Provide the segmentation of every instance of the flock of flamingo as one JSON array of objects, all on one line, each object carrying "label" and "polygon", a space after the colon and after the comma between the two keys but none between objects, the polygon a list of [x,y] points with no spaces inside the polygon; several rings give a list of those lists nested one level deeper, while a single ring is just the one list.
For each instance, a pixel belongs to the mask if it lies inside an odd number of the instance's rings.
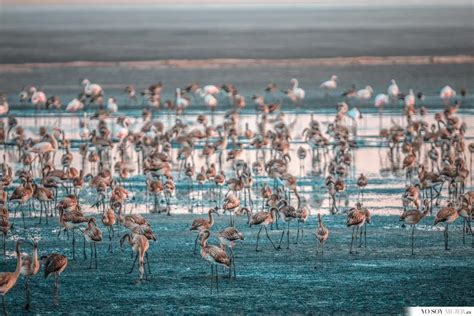
[{"label": "flock of flamingo", "polygon": [[[465,191],[465,184],[469,179],[470,170],[466,154],[474,152],[474,142],[466,146],[465,137],[467,126],[456,114],[466,94],[466,89],[460,89],[460,96],[448,85],[439,92],[445,109],[434,114],[435,123],[427,123],[428,110],[423,104],[424,93],[402,92],[393,79],[385,93],[375,95],[371,86],[358,90],[354,86],[343,93],[334,118],[326,127],[312,116],[302,135],[303,143],[295,150],[293,128],[297,120],[287,123],[281,107],[281,97],[288,97],[297,108],[304,106],[305,92],[293,78],[289,89],[281,90],[271,82],[261,95],[254,95],[256,125],[241,127],[241,111],[248,101],[232,84],[200,86],[197,82],[176,91],[175,100],[161,101],[162,83],[153,84],[139,94],[132,85],[123,89],[131,104],[144,106],[141,117],[135,120],[120,113],[117,99],[110,97],[104,105],[104,91],[100,85],[84,79],[80,94],[66,105],[65,112],[96,110],[91,117],[84,115],[78,125],[80,140],[72,140],[64,129],[35,126],[35,136],[28,137],[26,130],[32,126],[21,126],[19,118],[11,115],[6,95],[0,96],[0,114],[8,117],[0,122],[0,142],[3,146],[3,162],[0,166],[0,228],[3,239],[3,259],[7,258],[8,237],[13,230],[23,232],[56,218],[58,239],[63,233],[72,240],[72,254],[50,253],[39,257],[40,240],[21,238],[15,241],[16,270],[0,273],[0,291],[3,301],[3,312],[7,313],[5,295],[14,287],[21,275],[25,278],[25,309],[31,309],[31,295],[28,283],[44,266],[44,276],[54,275],[54,302],[59,305],[59,277],[76,257],[76,234],[82,236],[83,258],[87,258],[86,245],[90,248],[90,269],[98,269],[97,244],[106,243],[102,231],[107,230],[108,251],[113,252],[114,240],[119,240],[120,246],[128,244],[135,255],[130,272],[138,265],[139,282],[145,282],[151,271],[148,251],[157,237],[149,220],[133,210],[138,206],[136,196],[127,185],[133,178],[143,179],[146,187],[146,205],[148,211],[171,215],[173,198],[181,199],[190,212],[208,207],[208,218],[195,218],[189,229],[197,234],[193,248],[211,268],[211,291],[219,286],[218,267],[222,266],[229,270],[229,278],[236,278],[234,247],[244,239],[244,234],[238,230],[235,218],[246,214],[248,227],[258,226],[254,251],[261,251],[260,236],[262,230],[275,251],[290,247],[291,222],[297,224],[296,241],[304,237],[304,228],[312,213],[317,215],[317,225],[314,233],[322,260],[330,232],[318,210],[312,210],[301,195],[298,180],[306,174],[304,160],[310,158],[314,177],[322,178],[329,197],[331,214],[347,213],[347,226],[352,230],[349,252],[353,253],[366,242],[366,230],[371,221],[371,212],[365,204],[364,192],[370,185],[370,178],[360,173],[355,182],[359,193],[353,205],[341,208],[340,199],[347,189],[347,179],[352,174],[354,153],[358,147],[357,122],[362,116],[357,107],[350,108],[348,100],[372,101],[381,112],[386,105],[402,110],[404,120],[398,123],[392,120],[391,127],[381,127],[378,139],[387,148],[388,170],[405,172],[405,189],[401,196],[403,211],[399,219],[411,227],[411,251],[414,255],[415,226],[428,216],[435,215],[433,225],[444,223],[444,248],[449,249],[449,226],[460,217],[464,221],[463,236],[472,234],[471,221],[473,217],[474,191]],[[50,109],[63,110],[59,96],[49,96],[34,87],[25,87],[19,95],[21,104],[31,103],[39,110]],[[195,126],[189,126],[180,116],[189,107],[202,102],[210,108],[211,120],[204,114],[197,115]],[[163,108],[176,113],[176,123],[167,127],[156,111]],[[215,214],[229,214],[229,226],[214,234]],[[336,75],[319,85],[326,94],[334,94],[338,87]],[[231,105],[221,121],[215,123],[214,111],[222,104]],[[300,161],[300,175],[291,174],[292,151]],[[90,207],[82,193],[87,190],[94,192],[94,203]],[[255,159],[252,163],[243,155],[244,149],[254,149]],[[278,240],[272,240],[268,229],[282,230]],[[21,253],[22,246],[31,244],[31,254]],[[199,166],[195,163],[195,155],[203,156],[204,163]],[[210,236],[216,236],[220,244],[211,244]],[[109,128],[112,119],[119,128]],[[176,180],[185,179],[182,188]],[[79,144],[79,149],[74,152],[73,144]]]}]

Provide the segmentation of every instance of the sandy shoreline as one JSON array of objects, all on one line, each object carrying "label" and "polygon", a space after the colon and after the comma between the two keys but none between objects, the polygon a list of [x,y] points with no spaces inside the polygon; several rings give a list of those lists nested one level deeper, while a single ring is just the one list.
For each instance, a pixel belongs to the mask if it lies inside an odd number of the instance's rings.
[{"label": "sandy shoreline", "polygon": [[140,61],[78,61],[68,62],[46,63],[0,64],[0,72],[28,72],[33,69],[70,68],[89,68],[94,67],[109,68],[118,67],[132,69],[166,69],[170,68],[181,69],[216,69],[245,68],[265,66],[280,67],[303,67],[326,66],[344,66],[361,65],[368,66],[391,65],[418,65],[441,64],[470,64],[474,63],[474,55],[453,55],[451,56],[369,56],[347,57],[321,58],[298,58],[284,59],[228,58],[196,59],[175,59]]}]

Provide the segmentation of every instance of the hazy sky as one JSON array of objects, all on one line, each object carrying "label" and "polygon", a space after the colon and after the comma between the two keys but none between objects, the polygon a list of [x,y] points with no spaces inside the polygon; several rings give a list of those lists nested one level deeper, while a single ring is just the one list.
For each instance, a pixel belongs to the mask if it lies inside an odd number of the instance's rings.
[{"label": "hazy sky", "polygon": [[377,0],[294,0],[296,1],[288,0],[206,0],[202,1],[196,0],[1,0],[0,5],[11,6],[28,6],[33,5],[37,6],[52,5],[140,5],[192,5],[209,4],[214,5],[245,4],[293,4],[297,3],[306,4],[317,4],[340,5],[348,4],[365,5],[398,5],[396,4],[413,5],[473,5],[473,0],[384,0],[383,1]]}]

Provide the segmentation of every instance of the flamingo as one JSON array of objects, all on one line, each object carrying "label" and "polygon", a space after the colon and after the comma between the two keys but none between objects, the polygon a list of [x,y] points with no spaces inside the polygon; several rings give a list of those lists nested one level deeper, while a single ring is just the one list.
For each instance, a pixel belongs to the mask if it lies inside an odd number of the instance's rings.
[{"label": "flamingo", "polygon": [[18,96],[19,98],[19,102],[22,104],[24,104],[27,100],[29,96],[28,89],[28,88],[24,86],[20,92]]},{"label": "flamingo", "polygon": [[0,217],[0,232],[2,233],[3,249],[3,254],[5,257],[6,253],[6,236],[10,230],[12,226],[9,221],[9,214],[8,209],[4,206],[2,206]]},{"label": "flamingo", "polygon": [[[210,229],[214,224],[214,219],[212,214],[216,214],[219,215],[217,206],[214,208],[209,209],[208,214],[209,220],[204,219],[200,218],[193,221],[191,226],[190,231],[195,231],[202,232],[202,231]],[[199,234],[198,234],[195,241],[194,250],[194,254],[196,254],[197,243],[199,236]]]},{"label": "flamingo", "polygon": [[375,98],[374,102],[374,106],[378,108],[379,108],[379,110],[389,103],[389,96],[385,94],[378,94]]},{"label": "flamingo", "polygon": [[357,91],[356,98],[360,100],[360,101],[364,101],[369,100],[372,96],[373,92],[374,92],[371,86],[366,86],[365,88]]},{"label": "flamingo", "polygon": [[0,98],[0,116],[8,114],[9,110],[9,105],[6,97],[2,96]]},{"label": "flamingo", "polygon": [[178,108],[183,110],[187,108],[187,107],[191,105],[191,101],[186,97],[183,97],[181,93],[181,89],[177,88],[176,91],[176,98],[175,103],[177,107]]},{"label": "flamingo", "polygon": [[449,224],[450,224],[456,221],[459,216],[459,213],[462,209],[463,208],[457,209],[450,203],[449,202],[448,206],[442,208],[436,215],[433,226],[434,225],[436,225],[441,222],[445,222],[444,238],[445,244],[445,250],[450,250],[448,246],[448,230]]},{"label": "flamingo", "polygon": [[108,250],[113,253],[112,246],[112,239],[115,233],[113,227],[113,226],[116,222],[116,217],[113,209],[108,207],[107,211],[104,212],[102,216],[102,222],[106,227],[108,231],[109,239],[109,246]]},{"label": "flamingo", "polygon": [[409,92],[410,93],[406,95],[404,99],[405,106],[407,109],[412,108],[414,108],[416,101],[415,95],[412,89],[410,89]]},{"label": "flamingo", "polygon": [[116,99],[112,97],[109,97],[108,100],[107,107],[107,111],[110,113],[116,113],[118,111],[118,107]]},{"label": "flamingo", "polygon": [[0,295],[2,296],[3,308],[4,315],[8,315],[6,305],[5,299],[5,295],[13,288],[17,281],[20,274],[21,269],[22,265],[22,258],[20,250],[20,246],[23,241],[21,240],[17,240],[16,245],[16,253],[17,261],[16,268],[14,272],[0,272]]},{"label": "flamingo", "polygon": [[456,91],[448,85],[447,85],[441,89],[440,94],[440,98],[444,101],[445,105],[448,105],[451,98],[454,98],[456,95]]},{"label": "flamingo", "polygon": [[59,280],[60,274],[64,271],[68,264],[68,260],[65,255],[53,253],[47,256],[42,256],[41,258],[44,268],[44,273],[45,279],[50,275],[54,275],[55,279],[54,283],[55,301],[55,305],[59,304],[58,303],[59,295]]},{"label": "flamingo", "polygon": [[103,94],[103,90],[101,86],[97,84],[93,83],[92,83],[87,79],[83,79],[82,83],[83,87],[84,94],[89,97],[91,97],[93,98],[101,96]]},{"label": "flamingo", "polygon": [[[202,90],[205,94],[216,95],[218,95],[220,92],[220,88],[214,85],[207,85],[203,87]],[[201,90],[199,89],[195,90],[197,91]]]},{"label": "flamingo", "polygon": [[47,99],[46,107],[47,109],[52,108],[57,109],[55,110],[60,110],[62,104],[61,100],[59,96],[52,96]]},{"label": "flamingo", "polygon": [[229,278],[233,277],[232,276],[232,266],[233,268],[234,274],[234,278],[236,278],[235,263],[235,258],[233,250],[235,243],[241,240],[244,240],[244,235],[234,227],[227,227],[219,232],[218,235],[220,246],[224,250],[226,245],[229,248],[231,256],[231,267],[229,270]]},{"label": "flamingo", "polygon": [[30,99],[32,104],[35,105],[40,106],[44,106],[46,103],[47,102],[47,98],[44,92],[42,91],[38,91],[36,87],[31,87],[30,89],[31,97]]},{"label": "flamingo", "polygon": [[29,282],[30,278],[38,273],[40,268],[40,263],[38,259],[38,241],[29,242],[33,247],[33,252],[32,256],[28,255],[24,255],[22,258],[22,265],[20,273],[25,276],[25,283],[26,301],[25,310],[29,311],[31,300],[31,296],[29,288]]},{"label": "flamingo", "polygon": [[362,118],[362,115],[357,107],[355,107],[345,113],[351,119],[352,123],[353,132],[354,136],[357,136],[357,129],[358,123],[357,125],[357,120]]},{"label": "flamingo", "polygon": [[278,209],[274,207],[270,208],[269,212],[262,211],[252,214],[251,209],[245,207],[240,210],[247,213],[248,219],[248,224],[250,228],[254,225],[260,225],[260,229],[257,234],[257,239],[255,251],[258,252],[258,247],[260,235],[262,228],[264,228],[266,235],[268,239],[271,243],[275,250],[278,250],[279,248],[275,246],[268,233],[267,225],[271,225],[277,221],[276,214],[278,211]]},{"label": "flamingo", "polygon": [[301,87],[300,89],[298,79],[294,78],[290,80],[291,88],[288,90],[284,91],[287,95],[297,107],[301,105],[305,97],[305,92]]},{"label": "flamingo", "polygon": [[132,248],[132,249],[136,254],[132,267],[128,274],[132,274],[137,259],[139,259],[139,269],[140,277],[139,281],[143,280],[145,276],[145,256],[148,268],[150,274],[150,267],[148,258],[148,254],[149,244],[148,240],[145,236],[138,234],[133,234],[128,233],[123,235],[120,241],[120,246],[123,247],[123,242],[127,239],[129,244]]},{"label": "flamingo", "polygon": [[321,88],[325,90],[325,94],[327,95],[329,91],[337,89],[337,79],[338,79],[337,75],[332,75],[330,79],[331,80],[323,81],[325,82],[321,83],[320,88]]},{"label": "flamingo", "polygon": [[405,211],[404,211],[400,217],[400,221],[403,221],[408,224],[412,225],[411,243],[412,249],[412,256],[414,253],[414,233],[415,227],[422,219],[428,215],[429,211],[429,202],[426,198],[424,201],[424,209],[421,213],[418,209],[413,209]]},{"label": "flamingo", "polygon": [[83,109],[84,107],[83,98],[83,94],[80,94],[80,95],[69,102],[66,107],[66,111],[71,112],[76,112]]},{"label": "flamingo", "polygon": [[211,268],[211,294],[212,292],[212,285],[214,277],[214,271],[215,269],[216,283],[216,287],[218,291],[218,283],[217,266],[220,265],[224,267],[229,269],[231,268],[232,260],[223,249],[217,246],[208,244],[208,240],[210,236],[209,230],[205,230],[201,232],[200,231],[199,236],[201,236],[201,257],[210,264]]},{"label": "flamingo", "polygon": [[211,116],[212,124],[214,121],[214,112],[217,106],[218,102],[217,98],[215,97],[219,92],[219,88],[215,87],[217,86],[208,85],[203,88],[203,89],[199,88],[195,91],[200,97],[204,99],[204,102],[207,107],[211,110]]},{"label": "flamingo", "polygon": [[395,80],[393,78],[387,90],[387,93],[390,99],[394,101],[397,100],[400,93],[400,90]]},{"label": "flamingo", "polygon": [[132,99],[136,105],[138,98],[137,100],[136,90],[134,86],[133,85],[129,85],[125,87],[124,92],[127,94],[128,98],[131,102]]},{"label": "flamingo", "polygon": [[327,240],[329,236],[329,231],[325,226],[321,218],[321,216],[319,212],[318,214],[318,226],[315,233],[316,237],[317,238],[319,242],[319,247],[317,248],[321,248],[321,261],[323,261],[324,247],[324,245]]},{"label": "flamingo", "polygon": [[[96,221],[97,220],[93,217],[88,220],[88,226],[83,232],[84,237],[87,242],[89,242],[90,246],[90,264],[89,269],[93,268],[92,267],[92,263],[94,257],[95,265],[95,269],[97,269],[97,256],[96,243],[98,242],[102,242],[103,238],[103,236],[101,231],[97,226]],[[84,251],[85,253],[85,248]]]}]

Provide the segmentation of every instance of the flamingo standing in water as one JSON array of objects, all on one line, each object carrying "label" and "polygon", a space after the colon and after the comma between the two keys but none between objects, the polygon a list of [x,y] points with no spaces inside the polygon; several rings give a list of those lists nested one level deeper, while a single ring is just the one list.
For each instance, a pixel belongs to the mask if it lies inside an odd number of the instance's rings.
[{"label": "flamingo standing in water", "polygon": [[9,214],[8,209],[4,206],[2,206],[0,217],[0,232],[2,233],[3,249],[3,254],[5,257],[6,253],[6,236],[10,230],[12,225],[10,224],[9,219]]},{"label": "flamingo standing in water", "polygon": [[83,104],[84,96],[83,94],[79,94],[78,97],[75,98],[68,103],[66,107],[66,111],[71,112],[76,112],[83,109],[84,107],[84,102]]},{"label": "flamingo standing in water", "polygon": [[90,101],[94,102],[95,100],[99,100],[102,96],[104,92],[101,86],[97,84],[93,83],[92,83],[87,79],[83,79],[82,83],[84,95],[90,98]]},{"label": "flamingo standing in water", "polygon": [[404,101],[405,107],[408,112],[410,109],[414,109],[416,101],[416,98],[414,93],[412,89],[410,89],[408,94],[405,96]]},{"label": "flamingo standing in water", "polygon": [[363,227],[370,219],[362,208],[361,204],[357,202],[357,206],[349,211],[347,215],[347,222],[346,220],[347,227],[351,227],[352,225],[352,237],[351,241],[350,252],[348,253],[353,254],[352,250],[354,239],[355,239],[357,244],[357,239],[359,228],[361,231],[361,235]]},{"label": "flamingo standing in water", "polygon": [[[329,236],[329,231],[325,226],[321,218],[321,216],[318,212],[318,226],[315,233],[316,237],[317,238],[319,242],[319,247],[317,248],[321,248],[321,261],[323,261],[324,247],[324,245],[327,240]],[[317,249],[317,253],[319,252]]]},{"label": "flamingo standing in water", "polygon": [[395,103],[398,99],[400,92],[400,90],[395,80],[393,78],[387,90],[388,97]]},{"label": "flamingo standing in water", "polygon": [[178,88],[176,89],[175,104],[176,106],[178,111],[182,112],[183,111],[189,106],[191,105],[191,103],[190,99],[184,96],[182,96],[181,91],[182,90]]},{"label": "flamingo standing in water", "polygon": [[332,75],[330,79],[331,80],[323,81],[325,82],[321,83],[320,88],[325,90],[325,95],[327,96],[329,91],[332,91],[337,89],[337,79],[338,79],[337,75]]},{"label": "flamingo standing in water", "polygon": [[244,235],[234,227],[228,227],[218,232],[218,236],[220,243],[220,247],[224,250],[226,245],[229,248],[231,257],[231,267],[229,270],[229,278],[233,277],[232,276],[232,269],[234,272],[234,278],[236,278],[235,263],[235,258],[233,250],[235,243],[241,240],[244,240]]},{"label": "flamingo standing in water", "polygon": [[61,254],[54,254],[56,253],[46,256],[42,256],[41,258],[44,268],[44,275],[45,279],[50,275],[54,275],[55,280],[54,281],[54,304],[58,306],[59,296],[59,280],[60,274],[64,271],[68,264],[68,260],[67,257]]},{"label": "flamingo standing in water", "polygon": [[133,272],[134,266],[138,258],[139,262],[138,264],[139,268],[140,277],[139,281],[142,281],[145,277],[145,257],[148,267],[148,271],[150,275],[150,268],[148,256],[149,243],[147,237],[142,235],[133,233],[133,234],[128,233],[123,235],[120,241],[120,245],[123,246],[123,242],[124,242],[126,238],[128,242],[132,249],[136,254],[131,270],[130,269],[129,274]]},{"label": "flamingo standing in water", "polygon": [[210,109],[211,113],[211,123],[214,124],[214,112],[216,109],[218,104],[218,100],[216,96],[219,92],[220,91],[218,87],[212,85],[208,85],[203,88],[204,89],[198,88],[195,92],[202,98],[203,98],[205,105]]},{"label": "flamingo standing in water", "polygon": [[356,98],[361,101],[365,101],[369,100],[372,96],[373,92],[374,92],[371,86],[366,86],[365,88],[357,91]]},{"label": "flamingo standing in water", "polygon": [[[97,256],[96,243],[101,242],[102,242],[103,238],[103,236],[101,231],[97,226],[96,221],[97,220],[93,217],[89,219],[87,228],[83,231],[83,234],[86,241],[89,242],[90,246],[90,264],[89,269],[93,268],[92,267],[92,262],[94,258],[95,264],[95,269],[97,269]],[[84,252],[85,254],[85,250],[84,248]]]},{"label": "flamingo standing in water", "polygon": [[22,258],[20,248],[22,241],[17,239],[16,246],[16,251],[15,251],[17,259],[17,263],[16,268],[14,272],[0,272],[0,294],[2,297],[3,309],[4,315],[8,315],[6,305],[5,299],[5,295],[13,288],[17,281],[20,274],[21,269],[22,265]]},{"label": "flamingo standing in water", "polygon": [[37,106],[37,109],[39,106],[43,106],[46,104],[47,100],[47,98],[44,92],[42,91],[38,91],[36,87],[31,87],[30,89],[31,97],[30,99],[32,104]]},{"label": "flamingo standing in water", "polygon": [[404,211],[400,217],[400,221],[404,221],[407,225],[408,224],[412,225],[411,244],[412,248],[412,256],[414,253],[414,233],[415,227],[422,219],[428,215],[429,211],[429,202],[426,198],[424,201],[424,209],[421,213],[418,209],[413,209]]},{"label": "flamingo standing in water", "polygon": [[9,105],[6,97],[2,95],[0,97],[0,116],[8,114],[9,110]]},{"label": "flamingo standing in water", "polygon": [[217,266],[220,265],[227,269],[231,269],[232,260],[223,249],[217,246],[208,244],[208,240],[210,236],[209,230],[205,230],[201,232],[200,231],[199,236],[201,236],[201,256],[204,260],[210,264],[211,268],[211,294],[212,292],[213,282],[215,273],[216,284],[216,288],[218,291],[218,279]]},{"label": "flamingo standing in water", "polygon": [[116,99],[112,97],[109,97],[108,100],[107,107],[107,111],[110,113],[114,113],[118,112],[118,107]]},{"label": "flamingo standing in water", "polygon": [[268,230],[267,225],[271,225],[277,221],[276,214],[278,211],[278,209],[274,207],[271,208],[269,212],[262,211],[252,214],[251,209],[245,207],[240,210],[247,213],[248,219],[248,224],[250,228],[254,225],[260,225],[260,229],[257,234],[257,239],[255,251],[258,252],[258,247],[260,235],[262,228],[264,228],[266,235],[268,239],[276,251],[278,249],[273,242],[268,234]]},{"label": "flamingo standing in water", "polygon": [[448,85],[444,87],[443,87],[440,92],[440,97],[444,102],[446,106],[449,105],[450,100],[456,96],[456,91]]},{"label": "flamingo standing in water", "polygon": [[[192,223],[190,230],[193,231],[198,231],[199,233],[205,230],[211,229],[210,228],[214,225],[214,221],[213,214],[215,214],[219,215],[218,213],[218,207],[209,209],[208,214],[209,219],[208,220],[200,218],[201,219],[195,219]],[[196,254],[197,245],[198,237],[199,239],[199,234],[198,234],[195,241],[194,250],[194,254]]]},{"label": "flamingo standing in water", "polygon": [[291,100],[297,108],[302,105],[303,102],[305,98],[305,91],[301,88],[299,87],[299,83],[297,79],[294,78],[290,80],[291,87],[289,90],[283,91]]},{"label": "flamingo standing in water", "polygon": [[29,287],[29,282],[30,278],[38,273],[40,268],[40,263],[38,259],[38,241],[29,242],[33,247],[33,252],[32,256],[28,255],[24,255],[22,258],[22,265],[20,273],[25,276],[25,285],[26,299],[25,310],[29,311],[31,302],[31,295]]},{"label": "flamingo standing in water", "polygon": [[447,205],[449,206],[444,207],[437,213],[434,221],[434,225],[436,225],[441,222],[445,222],[444,237],[445,246],[445,250],[450,250],[448,246],[448,239],[449,241],[448,230],[449,224],[450,224],[456,221],[459,216],[459,211],[463,209],[456,209],[451,203]]}]

